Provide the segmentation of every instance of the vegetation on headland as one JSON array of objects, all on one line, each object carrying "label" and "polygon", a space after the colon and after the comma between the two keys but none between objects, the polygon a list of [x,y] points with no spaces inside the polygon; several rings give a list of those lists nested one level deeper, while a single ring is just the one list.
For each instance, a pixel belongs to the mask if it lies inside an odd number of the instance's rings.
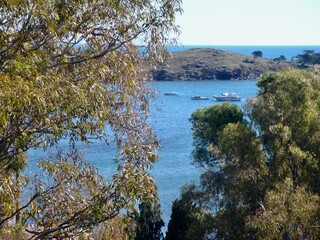
[{"label": "vegetation on headland", "polygon": [[[259,91],[257,97],[248,100],[243,110],[229,103],[211,106],[194,112],[191,118],[194,130],[194,141],[195,149],[193,153],[194,162],[202,169],[202,173],[199,185],[193,184],[186,185],[183,190],[182,198],[176,202],[189,202],[188,206],[180,204],[180,209],[178,213],[174,204],[167,236],[188,236],[183,239],[196,239],[191,237],[196,235],[200,239],[284,239],[320,239],[320,153],[319,148],[320,124],[319,120],[320,110],[320,75],[312,71],[308,72],[300,70],[287,70],[280,73],[265,73],[258,82]],[[178,224],[177,217],[184,218],[192,219],[187,228]]]},{"label": "vegetation on headland", "polygon": [[306,66],[311,65],[313,66],[317,64],[319,65],[320,63],[320,53],[313,50],[304,50],[302,54],[299,54],[292,59],[292,60],[297,62],[298,63],[300,67],[308,67]]},{"label": "vegetation on headland", "polygon": [[[154,181],[148,171],[156,160],[157,142],[148,121],[148,104],[153,95],[147,84],[147,74],[142,68],[140,49],[134,43],[138,42],[146,46],[143,58],[147,58],[151,61],[160,60],[166,55],[166,44],[173,44],[168,35],[179,33],[175,23],[175,14],[181,12],[181,0],[154,0],[94,1],[84,0],[78,1],[56,0],[0,0],[0,181],[0,239],[93,239],[128,239],[128,232],[135,224],[129,214],[136,211],[136,204],[140,201],[150,203],[156,200],[157,193]],[[117,148],[115,161],[117,171],[106,181],[91,164],[84,161],[76,143],[92,144],[92,140],[101,140],[108,144],[113,141]],[[45,149],[56,146],[61,138],[69,142],[69,149],[43,160],[32,174],[25,175],[23,169],[28,163],[27,150],[32,149]],[[106,128],[111,130],[113,134],[105,132]]]},{"label": "vegetation on headland", "polygon": [[263,52],[258,50],[254,51],[253,50],[252,54],[254,58],[253,62],[255,62],[255,59],[258,58],[262,58],[263,54]]},{"label": "vegetation on headland", "polygon": [[253,52],[251,56],[230,52],[208,48],[196,48],[194,49],[172,53],[172,58],[167,59],[164,63],[158,64],[156,69],[151,69],[151,74],[155,80],[164,81],[187,80],[223,80],[238,79],[242,80],[247,79],[257,79],[262,74],[269,71],[278,72],[288,68],[295,68],[311,66],[315,64],[320,64],[319,54],[311,50],[307,50],[290,61],[286,61],[286,57],[283,55],[273,59],[268,59],[262,58],[263,52],[257,50]]},{"label": "vegetation on headland", "polygon": [[152,74],[155,80],[165,80],[169,81],[180,80],[212,80],[216,79],[218,80],[241,79],[256,79],[263,73],[269,71],[280,71],[290,67],[291,65],[285,62],[278,64],[276,62],[269,59],[258,58],[257,56],[249,56],[241,54],[219,50],[204,48],[197,48],[184,51],[172,53],[172,57],[167,60],[162,64],[158,65],[156,70],[152,70]]}]

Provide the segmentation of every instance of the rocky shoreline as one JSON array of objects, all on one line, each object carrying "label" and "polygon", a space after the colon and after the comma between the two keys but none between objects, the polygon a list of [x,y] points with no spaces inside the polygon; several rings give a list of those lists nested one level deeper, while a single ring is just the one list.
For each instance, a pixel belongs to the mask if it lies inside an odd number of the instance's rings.
[{"label": "rocky shoreline", "polygon": [[276,62],[269,59],[259,58],[255,58],[251,56],[230,52],[207,48],[195,48],[195,49],[172,53],[172,57],[162,64],[159,64],[155,69],[150,71],[153,79],[158,81],[205,80],[235,80],[256,79],[263,73],[269,71],[280,71],[292,67],[292,64],[288,62]]}]

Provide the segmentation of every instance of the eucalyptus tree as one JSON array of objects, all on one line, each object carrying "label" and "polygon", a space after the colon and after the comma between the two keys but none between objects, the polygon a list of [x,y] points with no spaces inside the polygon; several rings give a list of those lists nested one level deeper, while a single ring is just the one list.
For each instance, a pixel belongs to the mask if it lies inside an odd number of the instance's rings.
[{"label": "eucalyptus tree", "polygon": [[259,89],[257,98],[249,99],[243,109],[243,117],[223,117],[234,116],[234,112],[241,112],[239,108],[226,104],[209,107],[195,112],[192,116],[194,131],[195,152],[202,153],[193,155],[195,162],[203,168],[199,186],[193,184],[190,188],[193,203],[213,213],[213,222],[211,227],[214,231],[214,239],[320,239],[320,213],[319,202],[320,160],[319,143],[320,125],[319,120],[320,108],[320,78],[317,73],[294,70],[287,70],[280,73],[265,73],[257,83]]},{"label": "eucalyptus tree", "polygon": [[258,83],[259,91],[259,95],[255,102],[248,103],[250,116],[257,129],[262,132],[261,136],[268,159],[268,166],[271,171],[270,175],[274,180],[272,181],[283,180],[288,176],[293,180],[294,186],[307,186],[307,189],[319,193],[319,187],[317,183],[320,178],[319,172],[320,154],[318,147],[319,142],[318,137],[320,126],[318,119],[320,102],[319,95],[320,83],[318,75],[312,72],[296,71],[287,71],[283,73],[275,73],[265,74]]},{"label": "eucalyptus tree", "polygon": [[[1,180],[0,209],[0,234],[6,238],[16,238],[12,234],[27,234],[33,239],[71,237],[85,232],[98,224],[114,218],[124,208],[133,208],[135,200],[152,199],[156,193],[153,179],[148,172],[156,158],[156,140],[148,123],[148,101],[154,95],[146,84],[148,76],[142,67],[143,61],[161,61],[166,55],[165,46],[174,42],[170,35],[178,34],[179,30],[175,23],[175,14],[181,13],[181,0],[93,0],[79,0],[75,1],[59,0],[0,0],[0,176]],[[89,145],[93,139],[115,142],[117,147],[116,163],[117,171],[107,183],[93,168],[84,164],[76,148],[77,140]],[[62,139],[69,140],[71,151],[65,155],[58,154],[56,159],[50,159],[41,164],[43,177],[35,178],[21,177],[19,173],[27,163],[28,159],[26,153],[30,148],[43,149],[54,146]],[[29,197],[20,197],[20,190],[25,190],[30,187]],[[26,224],[31,221],[36,226],[32,229],[26,228]],[[106,126],[112,133],[106,131]]]},{"label": "eucalyptus tree", "polygon": [[255,238],[260,239],[319,239],[320,234],[319,223],[319,210],[320,200],[319,195],[314,194],[303,187],[299,187],[294,188],[292,180],[288,177],[286,180],[276,185],[274,189],[267,192],[262,206],[262,210],[258,211],[256,215],[249,218],[247,224],[256,230]]}]

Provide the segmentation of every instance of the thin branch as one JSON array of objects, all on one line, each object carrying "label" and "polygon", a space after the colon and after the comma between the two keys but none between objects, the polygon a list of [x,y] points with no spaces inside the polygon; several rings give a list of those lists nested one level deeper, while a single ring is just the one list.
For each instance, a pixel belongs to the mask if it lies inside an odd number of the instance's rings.
[{"label": "thin branch", "polygon": [[122,41],[117,44],[115,43],[120,39],[114,38],[112,39],[108,45],[108,47],[104,50],[94,55],[90,56],[86,56],[80,59],[69,62],[60,62],[53,65],[49,68],[54,68],[58,66],[67,65],[71,65],[85,62],[92,59],[97,59],[102,57],[108,53],[116,50],[119,49],[126,44],[134,39],[135,39],[141,34],[146,31],[146,30],[152,26],[153,21],[152,20],[149,24],[145,24],[139,31],[125,41]]},{"label": "thin branch", "polygon": [[32,197],[28,202],[27,204],[21,207],[14,212],[14,213],[0,221],[0,229],[2,228],[4,224],[12,218],[21,211],[29,206],[34,200],[40,196],[44,195],[57,188],[61,185],[62,181],[59,182],[59,183],[54,186],[51,187],[45,191],[40,193],[39,192],[32,196]]}]

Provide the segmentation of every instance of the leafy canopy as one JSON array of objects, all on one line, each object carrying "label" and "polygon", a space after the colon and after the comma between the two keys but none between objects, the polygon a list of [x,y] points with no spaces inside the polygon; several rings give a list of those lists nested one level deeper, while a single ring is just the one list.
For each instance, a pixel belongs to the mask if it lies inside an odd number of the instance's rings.
[{"label": "leafy canopy", "polygon": [[263,52],[258,50],[257,51],[253,51],[252,54],[254,58],[254,59],[260,57],[264,56],[263,55]]},{"label": "leafy canopy", "polygon": [[[319,147],[320,125],[319,121],[320,107],[320,77],[316,73],[294,70],[287,70],[280,73],[265,73],[257,83],[259,89],[257,97],[248,100],[242,111],[237,107],[229,104],[217,105],[204,109],[196,111],[192,117],[195,147],[194,161],[203,168],[199,186],[192,184],[188,187],[192,202],[206,210],[210,210],[213,217],[213,223],[206,229],[214,231],[214,239],[319,239],[319,204],[320,156]],[[244,116],[225,118],[236,112],[243,112]]]},{"label": "leafy canopy", "polygon": [[[165,46],[173,41],[168,36],[180,32],[175,23],[175,14],[181,12],[181,0],[78,0],[74,1],[60,0],[0,0],[0,177],[2,181],[0,208],[0,234],[7,234],[4,238],[16,238],[12,234],[19,234],[14,229],[22,229],[22,235],[28,233],[30,238],[65,237],[81,234],[100,223],[113,218],[124,208],[134,208],[134,201],[145,199],[151,201],[156,193],[153,180],[148,171],[156,159],[156,141],[148,122],[148,101],[154,95],[145,83],[148,78],[141,66],[144,60],[160,60],[166,55]],[[92,168],[89,173],[82,169],[83,160],[76,149],[77,140],[89,145],[94,139],[103,140],[108,144],[114,142],[117,147],[117,172],[106,183]],[[42,164],[43,176],[53,180],[47,181],[41,178],[22,177],[19,172],[27,163],[26,151],[31,148],[44,149],[55,146],[60,139],[66,139],[70,144],[70,153],[64,155],[58,154],[56,158]],[[31,220],[36,224],[35,230],[30,230],[25,225]],[[7,223],[15,218],[15,226]],[[97,179],[90,183],[90,174]],[[29,198],[22,198],[30,189]],[[143,52],[138,45],[144,46]],[[80,190],[80,182],[84,184]]]}]

